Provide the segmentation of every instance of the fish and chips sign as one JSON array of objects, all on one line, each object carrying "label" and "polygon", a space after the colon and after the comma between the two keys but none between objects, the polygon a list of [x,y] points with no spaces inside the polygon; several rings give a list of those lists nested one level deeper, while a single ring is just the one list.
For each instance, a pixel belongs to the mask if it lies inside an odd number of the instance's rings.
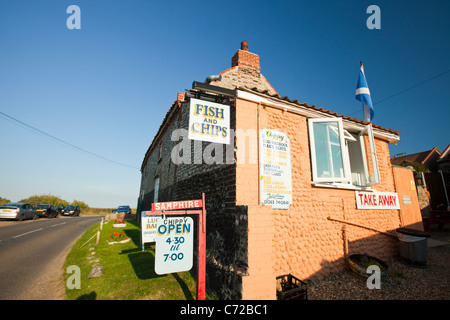
[{"label": "fish and chips sign", "polygon": [[260,202],[265,205],[271,205],[273,209],[288,209],[292,202],[292,180],[291,165],[290,142],[286,133],[275,130],[265,129],[260,130]]},{"label": "fish and chips sign", "polygon": [[192,98],[190,100],[189,123],[189,129],[188,138],[192,140],[208,141],[216,143],[229,144],[230,142],[230,106]]}]

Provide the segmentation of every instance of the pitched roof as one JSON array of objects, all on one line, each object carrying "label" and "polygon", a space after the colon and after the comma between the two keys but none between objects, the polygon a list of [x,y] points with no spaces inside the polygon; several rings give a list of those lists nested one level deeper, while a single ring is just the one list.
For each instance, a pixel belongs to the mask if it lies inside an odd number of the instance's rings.
[{"label": "pitched roof", "polygon": [[446,162],[450,162],[450,143],[444,150],[441,154],[438,160],[437,161],[441,163]]},{"label": "pitched roof", "polygon": [[430,158],[433,154],[435,152],[437,152],[440,156],[441,152],[437,147],[434,147],[433,149],[426,151],[416,153],[403,156],[394,158],[390,162],[395,165],[400,165],[404,162],[417,162],[423,164],[425,164]]},{"label": "pitched roof", "polygon": [[[255,92],[273,98],[281,100],[298,105],[298,106],[328,114],[332,116],[339,117],[346,120],[365,125],[369,123],[333,112],[296,100],[292,100],[285,96],[281,97],[269,82],[260,72],[260,67],[259,56],[248,51],[248,46],[245,41],[241,43],[241,47],[232,58],[232,67],[220,73],[223,78],[219,81],[213,81],[209,84],[231,89],[241,88]],[[175,111],[181,106],[181,102],[184,100],[184,95],[179,94],[176,102],[170,107],[145,155],[141,168],[142,170],[147,158],[153,149],[158,138],[163,132]],[[372,127],[397,135],[401,134],[401,132],[388,128],[373,124],[372,123]]]}]

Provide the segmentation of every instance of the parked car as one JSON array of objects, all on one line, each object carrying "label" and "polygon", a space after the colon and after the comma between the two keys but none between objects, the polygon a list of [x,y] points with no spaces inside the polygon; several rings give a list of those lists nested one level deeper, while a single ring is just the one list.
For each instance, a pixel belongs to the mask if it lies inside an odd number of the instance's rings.
[{"label": "parked car", "polygon": [[52,217],[56,218],[58,216],[58,212],[55,206],[54,205],[44,204],[40,204],[35,207],[37,215],[40,217]]},{"label": "parked car", "polygon": [[66,215],[79,216],[81,210],[80,206],[76,205],[70,205],[61,210],[61,215]]},{"label": "parked car", "polygon": [[20,220],[29,219],[35,219],[36,217],[36,212],[35,210],[30,204],[26,203],[8,203],[1,206],[0,207],[0,218],[3,219],[12,219],[22,221]]},{"label": "parked car", "polygon": [[132,211],[130,207],[131,206],[120,206],[116,209],[115,213],[120,214],[131,214],[132,212]]},{"label": "parked car", "polygon": [[65,207],[63,204],[59,204],[58,209],[57,207],[57,211],[60,213],[58,214],[62,214],[63,211]]}]

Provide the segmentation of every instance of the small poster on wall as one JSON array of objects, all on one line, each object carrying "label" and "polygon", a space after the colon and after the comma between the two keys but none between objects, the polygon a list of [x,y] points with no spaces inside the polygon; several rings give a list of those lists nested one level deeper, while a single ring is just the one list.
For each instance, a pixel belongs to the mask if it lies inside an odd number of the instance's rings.
[{"label": "small poster on wall", "polygon": [[267,129],[261,129],[260,134],[260,202],[265,205],[271,205],[273,209],[288,209],[292,202],[292,179],[291,166],[290,143],[289,139],[286,133],[275,130]]}]

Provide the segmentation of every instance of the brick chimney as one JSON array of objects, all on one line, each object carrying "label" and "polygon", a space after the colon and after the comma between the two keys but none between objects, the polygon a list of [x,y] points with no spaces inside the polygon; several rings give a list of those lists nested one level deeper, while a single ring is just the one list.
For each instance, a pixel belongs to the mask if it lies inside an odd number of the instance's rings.
[{"label": "brick chimney", "polygon": [[246,41],[241,42],[241,49],[236,52],[232,58],[232,67],[238,66],[246,69],[258,77],[260,73],[260,67],[259,56],[255,54],[248,51],[248,45]]},{"label": "brick chimney", "polygon": [[263,92],[267,91],[268,94],[273,95],[277,95],[276,91],[261,73],[260,61],[258,55],[248,51],[248,45],[246,41],[242,41],[241,44],[241,48],[236,52],[232,58],[232,67],[220,73],[221,77],[221,81],[212,81],[210,84],[229,89],[234,89],[238,87],[243,87],[251,89],[255,89]]}]

